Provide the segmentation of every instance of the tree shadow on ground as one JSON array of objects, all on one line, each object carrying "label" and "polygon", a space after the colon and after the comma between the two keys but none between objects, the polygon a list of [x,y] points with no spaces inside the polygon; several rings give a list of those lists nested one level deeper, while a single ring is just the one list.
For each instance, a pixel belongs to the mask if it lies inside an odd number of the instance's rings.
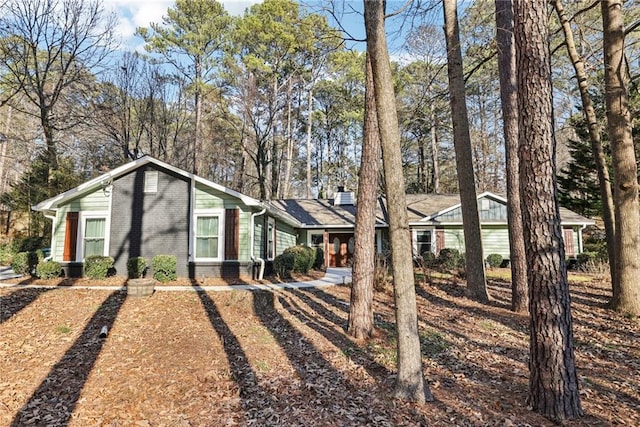
[{"label": "tree shadow on ground", "polygon": [[54,289],[52,288],[20,288],[7,295],[0,297],[0,324],[5,322],[35,301],[43,294]]},{"label": "tree shadow on ground", "polygon": [[14,418],[10,426],[15,427],[26,425],[68,425],[81,393],[106,340],[100,337],[100,333],[103,327],[111,328],[126,297],[126,292],[117,291],[110,294],[103,302],[91,318],[78,338],[51,370],[47,376]]},{"label": "tree shadow on ground", "polygon": [[223,319],[214,301],[206,292],[198,291],[197,294],[212,326],[222,342],[233,379],[239,388],[241,404],[245,413],[247,423],[260,420],[266,425],[277,425],[271,417],[278,417],[272,411],[276,404],[275,400],[258,382],[257,375],[252,366],[238,339]]}]

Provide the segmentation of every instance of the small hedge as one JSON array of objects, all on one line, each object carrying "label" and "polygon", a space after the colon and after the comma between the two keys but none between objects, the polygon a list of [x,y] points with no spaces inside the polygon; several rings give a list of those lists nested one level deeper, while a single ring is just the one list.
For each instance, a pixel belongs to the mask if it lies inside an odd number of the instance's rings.
[{"label": "small hedge", "polygon": [[464,264],[464,256],[456,249],[449,248],[445,248],[440,251],[438,258],[438,263],[442,269],[450,270],[462,267]]},{"label": "small hedge", "polygon": [[297,245],[285,249],[283,253],[290,253],[294,255],[294,260],[293,271],[297,273],[307,273],[313,266],[316,260],[316,255],[314,249],[310,247],[303,245]]},{"label": "small hedge", "polygon": [[54,279],[59,277],[63,274],[63,269],[59,263],[55,261],[50,260],[48,261],[43,261],[38,264],[36,270],[37,277],[44,279]]},{"label": "small hedge", "polygon": [[494,254],[489,254],[486,259],[487,264],[492,268],[496,268],[500,267],[503,261],[503,259],[502,255],[493,253]]},{"label": "small hedge", "polygon": [[312,268],[318,270],[323,268],[325,263],[324,252],[322,248],[318,247],[314,247],[313,249],[314,253],[314,262]]},{"label": "small hedge", "polygon": [[14,256],[12,261],[11,266],[14,272],[21,275],[27,274],[31,274],[37,266],[38,262],[38,256],[36,252],[19,252]]},{"label": "small hedge", "polygon": [[291,277],[291,272],[293,271],[295,262],[295,255],[291,252],[286,252],[275,257],[273,263],[274,268],[275,272],[279,277],[283,279],[287,279]]},{"label": "small hedge", "polygon": [[114,259],[109,256],[105,256],[93,255],[95,256],[90,256],[85,259],[85,276],[91,279],[104,279],[113,272],[114,263]]},{"label": "small hedge", "polygon": [[147,268],[146,259],[143,257],[133,257],[128,260],[127,265],[128,278],[142,278],[145,274]]},{"label": "small hedge", "polygon": [[425,251],[422,255],[423,265],[428,268],[436,268],[438,263],[436,255],[433,252],[429,251]]},{"label": "small hedge", "polygon": [[177,260],[175,256],[171,255],[157,255],[152,258],[153,277],[157,280],[164,283],[164,282],[173,281],[177,279]]}]

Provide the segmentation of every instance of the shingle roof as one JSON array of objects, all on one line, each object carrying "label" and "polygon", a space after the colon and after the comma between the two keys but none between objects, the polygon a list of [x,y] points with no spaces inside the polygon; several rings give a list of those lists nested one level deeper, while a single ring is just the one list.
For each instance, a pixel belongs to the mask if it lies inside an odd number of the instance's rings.
[{"label": "shingle roof", "polygon": [[[354,226],[356,206],[351,205],[333,206],[333,199],[285,199],[272,201],[272,205],[286,212],[307,227],[339,227]],[[409,223],[417,223],[425,218],[430,217],[460,204],[460,196],[456,194],[406,194],[408,217]],[[593,221],[565,208],[560,207],[560,214],[563,224],[591,224]],[[377,219],[376,225],[383,226],[387,224],[386,199],[379,198],[376,215]],[[504,196],[487,193],[482,193],[491,197],[504,200]]]}]

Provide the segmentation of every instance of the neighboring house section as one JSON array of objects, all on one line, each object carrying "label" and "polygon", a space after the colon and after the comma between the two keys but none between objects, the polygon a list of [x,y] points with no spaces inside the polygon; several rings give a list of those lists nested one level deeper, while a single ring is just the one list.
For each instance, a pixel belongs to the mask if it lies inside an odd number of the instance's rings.
[{"label": "neighboring house section", "polygon": [[149,266],[155,255],[167,254],[176,256],[178,275],[195,279],[206,277],[252,277],[269,265],[268,261],[296,242],[298,222],[283,212],[256,200],[149,157],[142,157],[33,207],[52,220],[52,258],[62,264],[67,275],[82,276],[84,262],[89,255],[113,256],[117,275],[126,276],[127,261],[133,257],[144,256]]}]

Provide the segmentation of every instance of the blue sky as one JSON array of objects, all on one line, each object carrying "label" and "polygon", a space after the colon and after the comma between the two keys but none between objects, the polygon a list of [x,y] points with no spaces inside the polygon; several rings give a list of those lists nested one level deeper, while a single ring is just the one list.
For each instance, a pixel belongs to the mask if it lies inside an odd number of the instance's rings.
[{"label": "blue sky", "polygon": [[[102,0],[106,10],[115,12],[119,19],[118,36],[121,40],[124,49],[143,50],[143,41],[139,38],[133,36],[137,27],[148,27],[151,22],[161,22],[168,8],[174,5],[175,0]],[[348,33],[356,39],[364,39],[364,26],[362,14],[363,0],[345,0],[343,1],[335,1],[337,18]],[[388,21],[389,44],[392,54],[399,49],[403,42],[406,29],[402,32],[398,30],[402,25],[402,17],[395,17]],[[244,10],[260,0],[222,0],[221,2],[229,13],[237,16],[242,15]],[[299,2],[313,12],[324,12],[332,2],[325,0],[301,0]],[[391,12],[404,5],[407,0],[389,0],[387,10]],[[364,43],[349,42],[348,46],[354,46],[359,50],[365,50]],[[336,26],[336,20],[327,14],[329,20],[332,25]]]}]

